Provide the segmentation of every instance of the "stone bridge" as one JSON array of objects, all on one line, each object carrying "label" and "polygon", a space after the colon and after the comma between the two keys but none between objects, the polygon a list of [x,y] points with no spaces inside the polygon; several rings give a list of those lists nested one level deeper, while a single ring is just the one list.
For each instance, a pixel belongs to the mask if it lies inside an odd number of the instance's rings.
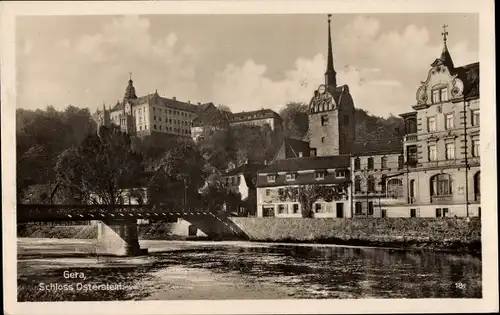
[{"label": "stone bridge", "polygon": [[140,249],[137,232],[137,219],[147,219],[153,221],[171,220],[181,218],[189,222],[211,237],[231,236],[246,239],[246,234],[234,224],[224,212],[205,209],[188,205],[181,206],[153,205],[66,205],[44,204],[17,204],[17,223],[38,222],[75,221],[89,220],[98,225],[97,252],[101,254],[133,256],[147,253],[147,249]]}]

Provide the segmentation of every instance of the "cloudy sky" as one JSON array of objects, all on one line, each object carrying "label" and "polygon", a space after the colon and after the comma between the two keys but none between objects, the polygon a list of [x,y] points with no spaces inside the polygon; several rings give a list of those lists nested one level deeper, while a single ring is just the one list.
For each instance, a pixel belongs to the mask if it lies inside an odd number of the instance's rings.
[{"label": "cloudy sky", "polygon": [[[315,88],[323,82],[327,45],[327,30],[326,15],[143,15],[139,16],[74,16],[20,17],[17,21],[16,45],[17,71],[17,106],[30,109],[43,108],[50,104],[61,110],[69,104],[95,109],[122,99],[131,71],[138,96],[158,91],[160,95],[193,102],[210,102],[227,105],[235,111],[269,108],[278,110],[289,101],[309,101]],[[425,80],[429,66],[442,50],[441,25],[448,24],[448,45],[455,64],[460,65],[478,61],[478,15],[438,14],[388,14],[366,15],[340,14],[333,15],[331,24],[335,67],[338,73],[336,82],[349,85],[356,106],[382,116],[394,115],[411,110],[420,81]]]}]

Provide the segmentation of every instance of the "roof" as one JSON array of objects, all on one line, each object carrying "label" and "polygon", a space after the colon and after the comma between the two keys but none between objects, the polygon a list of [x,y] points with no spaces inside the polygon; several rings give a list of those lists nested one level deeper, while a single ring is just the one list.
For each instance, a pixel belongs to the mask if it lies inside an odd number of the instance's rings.
[{"label": "roof", "polygon": [[322,170],[332,168],[344,168],[349,167],[350,163],[350,157],[347,155],[341,155],[337,156],[319,156],[309,157],[295,158],[276,160],[266,168],[262,170],[258,173],[290,172],[302,170]]},{"label": "roof", "polygon": [[[330,86],[327,86],[327,93],[321,94],[315,89],[314,94],[309,104],[309,114],[313,114],[327,110],[328,109],[320,109],[325,103],[325,97],[328,97],[330,101],[329,94],[333,99],[334,105],[339,105],[342,103],[342,99],[345,94],[349,94],[349,89],[347,85],[339,86],[334,87]],[[313,111],[314,105],[318,105],[318,111]]]},{"label": "roof", "polygon": [[[177,100],[159,96],[157,92],[149,94],[139,97],[135,99],[131,99],[127,100],[133,105],[131,106],[146,104],[163,106],[175,109],[192,112],[197,112],[200,106],[207,106],[207,104],[197,105],[180,101]],[[112,111],[122,110],[125,102],[118,102],[112,109]]]},{"label": "roof", "polygon": [[232,176],[240,174],[243,174],[256,173],[261,169],[265,168],[266,166],[267,165],[251,163],[246,163],[248,164],[243,164],[233,169],[228,170],[222,173],[222,176]]},{"label": "roof", "polygon": [[251,111],[247,112],[243,112],[233,113],[232,116],[232,122],[245,121],[262,119],[269,118],[274,118],[281,119],[280,115],[274,111],[269,109],[262,109],[260,110]]},{"label": "roof", "polygon": [[467,98],[479,98],[479,78],[480,76],[479,71],[480,67],[479,66],[479,62],[475,62],[477,63],[472,63],[467,65],[455,68],[453,72],[455,72],[458,76],[464,83],[464,96]]},{"label": "roof", "polygon": [[403,113],[398,115],[404,119],[407,118],[414,116],[416,117],[417,113],[417,111],[412,111],[410,112]]},{"label": "roof", "polygon": [[386,139],[381,139],[376,141],[354,142],[353,145],[352,154],[361,156],[366,155],[382,154],[393,153],[403,153],[403,145],[404,137],[396,137],[398,138]]}]

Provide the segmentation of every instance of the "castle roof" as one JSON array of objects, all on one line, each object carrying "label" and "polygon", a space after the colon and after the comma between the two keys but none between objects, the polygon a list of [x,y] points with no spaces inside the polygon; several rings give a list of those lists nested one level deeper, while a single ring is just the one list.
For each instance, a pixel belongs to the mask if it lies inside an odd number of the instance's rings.
[{"label": "castle roof", "polygon": [[269,118],[276,118],[281,120],[281,116],[277,113],[274,111],[270,109],[263,109],[259,110],[251,111],[247,112],[243,112],[233,113],[232,116],[232,122],[246,121],[262,119]]}]

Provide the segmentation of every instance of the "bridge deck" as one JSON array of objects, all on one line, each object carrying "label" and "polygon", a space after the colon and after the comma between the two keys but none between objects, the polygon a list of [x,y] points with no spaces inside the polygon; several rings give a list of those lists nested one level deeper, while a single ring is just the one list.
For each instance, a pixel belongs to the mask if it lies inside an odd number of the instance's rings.
[{"label": "bridge deck", "polygon": [[204,208],[192,206],[152,205],[64,205],[42,204],[17,204],[17,222],[50,221],[57,221],[64,220],[69,221],[92,220],[117,219],[134,218],[149,219],[147,218],[155,219],[194,216],[221,216],[220,212],[213,210],[208,210]]}]

